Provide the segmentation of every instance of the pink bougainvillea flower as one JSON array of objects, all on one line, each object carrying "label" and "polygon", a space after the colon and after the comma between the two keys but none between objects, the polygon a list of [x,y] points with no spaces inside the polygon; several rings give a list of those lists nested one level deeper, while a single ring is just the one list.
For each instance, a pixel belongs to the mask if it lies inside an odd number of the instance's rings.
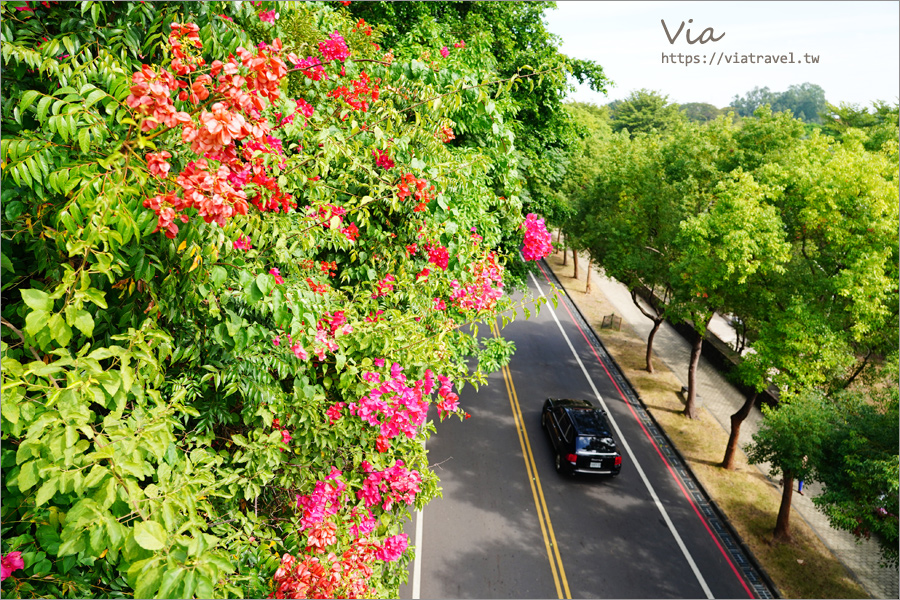
[{"label": "pink bougainvillea flower", "polygon": [[396,561],[402,556],[408,545],[408,538],[406,534],[399,534],[386,539],[383,545],[377,550],[375,555],[378,559],[386,561]]},{"label": "pink bougainvillea flower", "polygon": [[303,347],[298,344],[291,345],[291,350],[299,360],[308,360],[308,354]]},{"label": "pink bougainvillea flower", "polygon": [[342,35],[336,31],[329,36],[329,39],[319,43],[318,47],[325,60],[330,61],[345,61],[350,55],[350,51]]},{"label": "pink bougainvillea flower", "polygon": [[385,359],[383,358],[375,358],[373,362],[376,367],[383,367],[385,363]]},{"label": "pink bougainvillea flower", "polygon": [[289,431],[285,429],[280,433],[282,433],[283,443],[287,444],[292,440],[292,436],[290,435]]},{"label": "pink bougainvillea flower", "polygon": [[237,240],[233,242],[234,249],[244,250],[248,250],[252,248],[250,236],[240,236]]},{"label": "pink bougainvillea flower", "polygon": [[260,12],[259,15],[260,20],[264,22],[274,23],[279,16],[273,8],[272,10]]},{"label": "pink bougainvillea flower", "polygon": [[276,347],[280,345],[280,336],[276,336],[272,341],[274,346],[276,346]]},{"label": "pink bougainvillea flower", "polygon": [[15,551],[8,554],[2,558],[2,565],[0,565],[0,581],[4,580],[11,575],[14,570],[24,569],[24,562],[21,556],[21,551]]},{"label": "pink bougainvillea flower", "polygon": [[449,50],[447,46],[445,46],[441,48],[440,53],[442,57],[447,58],[449,55]]},{"label": "pink bougainvillea flower", "polygon": [[278,268],[274,268],[270,269],[269,274],[273,275],[275,279],[275,283],[279,285],[284,283],[284,279],[283,278],[280,274],[280,272]]},{"label": "pink bougainvillea flower", "polygon": [[547,230],[543,219],[539,219],[534,213],[529,213],[523,225],[525,230],[524,239],[523,256],[525,260],[534,261],[542,259],[552,252],[551,235]]}]

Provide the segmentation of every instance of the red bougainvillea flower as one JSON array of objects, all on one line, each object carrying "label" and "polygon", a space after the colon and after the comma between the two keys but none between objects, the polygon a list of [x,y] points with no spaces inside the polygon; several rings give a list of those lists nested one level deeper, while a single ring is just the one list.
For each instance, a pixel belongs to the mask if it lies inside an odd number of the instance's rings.
[{"label": "red bougainvillea flower", "polygon": [[375,283],[378,289],[377,292],[373,293],[372,297],[375,298],[388,295],[394,288],[393,283],[395,280],[394,275],[388,274],[381,280]]},{"label": "red bougainvillea flower", "polygon": [[391,169],[395,166],[395,162],[394,162],[386,151],[377,150],[373,150],[372,154],[376,157],[375,164],[387,170]]},{"label": "red bougainvillea flower", "polygon": [[454,139],[455,139],[455,134],[449,126],[442,126],[438,132],[438,137],[443,143],[447,143]]},{"label": "red bougainvillea flower", "polygon": [[329,419],[330,424],[336,423],[342,416],[342,410],[347,404],[343,402],[338,402],[333,405],[326,411],[326,415]]},{"label": "red bougainvillea flower", "polygon": [[280,272],[278,268],[274,268],[270,269],[269,274],[273,275],[275,279],[275,283],[279,285],[284,283],[284,279],[283,278],[280,274]]},{"label": "red bougainvillea flower", "polygon": [[328,93],[328,97],[337,98],[342,98],[354,109],[364,112],[368,111],[370,99],[373,102],[378,99],[380,93],[378,84],[381,79],[376,79],[373,83],[365,72],[361,70],[359,79],[350,81],[350,85],[352,90],[346,86],[339,86]]},{"label": "red bougainvillea flower", "polygon": [[449,257],[449,253],[447,248],[443,246],[429,246],[427,249],[429,255],[428,259],[430,263],[446,271],[448,267]]},{"label": "red bougainvillea flower", "polygon": [[359,230],[355,223],[351,223],[349,226],[345,227],[340,230],[343,235],[350,241],[354,241],[358,238],[359,234]]},{"label": "red bougainvillea flower", "polygon": [[378,452],[382,453],[387,451],[390,447],[390,443],[389,439],[385,436],[379,435],[376,440],[376,447]]},{"label": "red bougainvillea flower", "polygon": [[148,169],[152,175],[162,178],[166,178],[172,166],[166,161],[173,156],[169,151],[162,151],[157,153],[147,153],[147,159]]},{"label": "red bougainvillea flower", "polygon": [[465,42],[462,40],[461,40],[454,44],[455,49],[456,48],[465,48]]},{"label": "red bougainvillea flower", "polygon": [[20,550],[19,551],[11,552],[2,558],[2,564],[0,564],[0,581],[4,580],[11,575],[14,570],[24,569],[24,560],[22,559]]}]

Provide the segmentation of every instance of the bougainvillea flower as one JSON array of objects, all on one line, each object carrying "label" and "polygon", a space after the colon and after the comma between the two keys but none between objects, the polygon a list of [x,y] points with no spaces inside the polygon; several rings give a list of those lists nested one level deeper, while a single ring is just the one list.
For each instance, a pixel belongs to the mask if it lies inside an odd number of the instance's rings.
[{"label": "bougainvillea flower", "polygon": [[24,569],[24,562],[21,556],[21,551],[15,551],[8,554],[2,558],[2,564],[0,564],[0,581],[4,580],[11,575],[14,570]]}]

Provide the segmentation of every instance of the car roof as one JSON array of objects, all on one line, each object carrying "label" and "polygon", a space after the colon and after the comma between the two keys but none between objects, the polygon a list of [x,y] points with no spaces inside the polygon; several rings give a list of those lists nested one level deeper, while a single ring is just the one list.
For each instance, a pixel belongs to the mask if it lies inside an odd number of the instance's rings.
[{"label": "car roof", "polygon": [[571,406],[565,409],[567,414],[569,415],[578,434],[610,437],[611,435],[602,411],[593,407]]},{"label": "car roof", "polygon": [[594,406],[590,401],[583,399],[562,399],[550,398],[549,400],[554,407],[569,407],[590,408],[594,408]]}]

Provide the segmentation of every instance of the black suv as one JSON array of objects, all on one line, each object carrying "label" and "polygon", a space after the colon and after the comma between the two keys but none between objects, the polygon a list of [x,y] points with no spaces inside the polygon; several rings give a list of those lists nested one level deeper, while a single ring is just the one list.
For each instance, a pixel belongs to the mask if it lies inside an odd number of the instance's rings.
[{"label": "black suv", "polygon": [[611,435],[605,412],[594,406],[587,400],[557,399],[548,398],[544,403],[541,420],[543,427],[547,430],[554,448],[556,470],[561,473],[571,474],[577,472],[617,476],[621,470],[622,458],[617,450],[615,441]]}]

